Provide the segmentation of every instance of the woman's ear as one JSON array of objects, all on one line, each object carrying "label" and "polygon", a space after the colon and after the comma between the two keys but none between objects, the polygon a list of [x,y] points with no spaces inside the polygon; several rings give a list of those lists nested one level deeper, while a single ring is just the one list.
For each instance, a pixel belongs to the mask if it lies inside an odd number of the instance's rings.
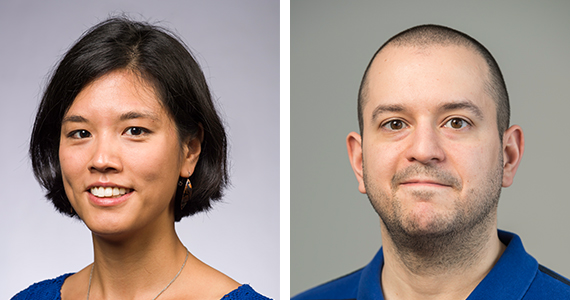
[{"label": "woman's ear", "polygon": [[196,165],[200,155],[201,151],[201,144],[203,140],[203,128],[201,124],[199,124],[199,130],[196,135],[187,139],[184,143],[183,148],[183,159],[180,172],[180,176],[186,178],[193,174]]},{"label": "woman's ear", "polygon": [[521,161],[524,151],[524,137],[523,132],[521,127],[517,125],[513,125],[508,129],[505,132],[503,136],[503,177],[502,186],[506,187],[510,186],[513,182],[516,172]]}]

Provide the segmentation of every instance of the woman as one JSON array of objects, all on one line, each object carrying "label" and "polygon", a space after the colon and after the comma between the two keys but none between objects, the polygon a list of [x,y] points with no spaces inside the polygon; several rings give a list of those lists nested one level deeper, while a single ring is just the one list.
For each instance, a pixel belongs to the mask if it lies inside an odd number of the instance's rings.
[{"label": "woman", "polygon": [[112,18],[93,27],[68,51],[54,72],[43,96],[33,129],[30,150],[35,177],[47,191],[47,197],[61,213],[81,219],[93,233],[94,263],[76,273],[37,283],[16,295],[13,299],[184,299],[266,299],[247,285],[242,285],[197,259],[183,245],[175,232],[174,223],[182,218],[210,208],[211,202],[221,198],[227,179],[225,130],[211,100],[210,92],[200,68],[182,42],[161,28],[123,18]]}]

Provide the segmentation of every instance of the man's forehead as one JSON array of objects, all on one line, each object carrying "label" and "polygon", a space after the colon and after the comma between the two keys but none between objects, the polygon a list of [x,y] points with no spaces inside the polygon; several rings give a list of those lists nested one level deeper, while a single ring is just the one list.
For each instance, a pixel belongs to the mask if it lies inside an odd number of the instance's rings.
[{"label": "man's forehead", "polygon": [[415,58],[424,58],[427,60],[434,60],[445,61],[449,63],[469,63],[474,67],[487,71],[488,67],[483,57],[473,49],[466,46],[453,44],[443,45],[436,44],[430,45],[394,45],[388,44],[375,56],[370,69],[375,69],[379,70],[393,64],[405,65]]},{"label": "man's forehead", "polygon": [[388,46],[376,56],[367,75],[366,84],[364,91],[365,98],[390,97],[398,101],[402,98],[410,97],[435,96],[459,98],[468,98],[472,93],[480,94],[485,88],[485,83],[488,73],[486,64],[483,58],[464,46],[436,46],[430,47],[396,46]]}]

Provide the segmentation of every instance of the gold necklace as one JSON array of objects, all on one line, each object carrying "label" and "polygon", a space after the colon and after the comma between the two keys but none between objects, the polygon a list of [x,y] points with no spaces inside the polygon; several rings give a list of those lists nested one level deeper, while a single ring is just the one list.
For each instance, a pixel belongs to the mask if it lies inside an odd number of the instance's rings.
[{"label": "gold necklace", "polygon": [[[189,255],[189,251],[186,249],[187,251],[185,260],[179,271],[173,279],[169,282],[167,286],[160,291],[152,300],[154,300],[160,296],[177,278],[181,273],[187,261]],[[94,265],[93,263],[90,273],[89,282],[87,294],[87,300],[89,299],[91,284],[93,271]]]}]

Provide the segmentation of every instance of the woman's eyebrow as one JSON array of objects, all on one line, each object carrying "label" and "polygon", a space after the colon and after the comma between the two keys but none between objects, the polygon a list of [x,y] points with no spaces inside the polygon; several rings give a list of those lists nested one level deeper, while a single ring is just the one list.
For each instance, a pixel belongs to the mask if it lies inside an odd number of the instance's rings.
[{"label": "woman's eyebrow", "polygon": [[154,121],[158,121],[159,119],[155,113],[145,111],[145,112],[130,111],[130,112],[123,113],[120,117],[120,120],[123,121],[133,119],[143,118],[147,118],[152,120]]},{"label": "woman's eyebrow", "polygon": [[[156,114],[149,112],[143,112],[132,111],[124,113],[120,116],[120,120],[123,121],[133,119],[145,118],[150,119],[154,121],[158,121],[159,119]],[[69,122],[76,123],[88,123],[89,121],[85,117],[78,115],[71,115],[64,117],[62,121],[62,124]]]},{"label": "woman's eyebrow", "polygon": [[88,121],[87,119],[81,116],[77,115],[71,115],[63,118],[62,123],[63,124],[67,122],[80,123],[87,123]]}]

